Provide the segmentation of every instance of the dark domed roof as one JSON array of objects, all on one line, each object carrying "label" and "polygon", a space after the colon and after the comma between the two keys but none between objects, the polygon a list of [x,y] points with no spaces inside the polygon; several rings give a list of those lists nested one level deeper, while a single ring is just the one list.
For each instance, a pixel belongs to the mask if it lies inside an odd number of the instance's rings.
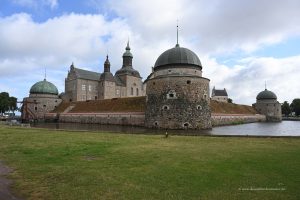
[{"label": "dark domed roof", "polygon": [[117,75],[121,75],[125,74],[133,76],[140,78],[141,77],[138,71],[129,66],[125,66],[127,67],[123,67],[117,71],[116,72],[115,74]]},{"label": "dark domed roof", "polygon": [[165,51],[159,56],[155,63],[154,69],[161,66],[177,64],[184,64],[193,65],[198,67],[202,69],[202,65],[199,58],[198,57],[194,52],[186,48],[181,47],[177,44],[175,47]]},{"label": "dark domed roof", "polygon": [[30,94],[51,94],[58,95],[58,91],[56,86],[50,82],[46,81],[46,79],[42,80],[44,81],[40,81],[36,83],[32,86],[30,90]]},{"label": "dark domed roof", "polygon": [[258,100],[271,99],[275,99],[276,101],[277,97],[273,92],[266,89],[265,90],[259,93],[256,98]]}]

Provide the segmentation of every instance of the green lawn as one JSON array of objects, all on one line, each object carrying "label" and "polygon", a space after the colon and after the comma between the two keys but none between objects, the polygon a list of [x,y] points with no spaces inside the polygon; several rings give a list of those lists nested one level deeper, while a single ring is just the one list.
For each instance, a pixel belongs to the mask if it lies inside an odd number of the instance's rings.
[{"label": "green lawn", "polygon": [[[11,128],[0,125],[0,159],[15,170],[10,176],[15,182],[13,189],[26,199],[80,199],[165,199],[263,199],[300,199],[300,139],[294,138],[258,138],[236,137],[172,136],[166,139],[157,135],[133,135],[106,133],[61,131],[19,128]],[[259,190],[245,190],[248,188]]]}]

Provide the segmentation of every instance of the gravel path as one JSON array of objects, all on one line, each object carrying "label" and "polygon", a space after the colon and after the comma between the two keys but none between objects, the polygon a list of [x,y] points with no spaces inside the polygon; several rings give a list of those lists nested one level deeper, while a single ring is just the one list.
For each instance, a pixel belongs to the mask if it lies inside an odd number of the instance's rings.
[{"label": "gravel path", "polygon": [[17,197],[12,194],[9,188],[12,183],[13,182],[5,177],[12,171],[9,167],[8,167],[3,164],[4,163],[0,161],[0,199],[3,200],[23,200]]}]

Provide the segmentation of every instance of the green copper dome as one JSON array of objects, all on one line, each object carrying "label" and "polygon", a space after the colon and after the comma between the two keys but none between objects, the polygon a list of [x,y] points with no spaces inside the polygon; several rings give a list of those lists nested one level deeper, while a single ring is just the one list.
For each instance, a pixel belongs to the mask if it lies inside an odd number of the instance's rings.
[{"label": "green copper dome", "polygon": [[256,98],[258,100],[273,99],[275,99],[276,101],[277,97],[273,92],[266,89],[265,90],[259,93]]},{"label": "green copper dome", "polygon": [[186,48],[181,47],[177,44],[175,47],[165,51],[159,56],[155,63],[154,69],[157,68],[162,67],[160,66],[176,65],[180,64],[181,65],[192,65],[201,69],[202,69],[202,65],[199,58],[198,57],[194,52]]},{"label": "green copper dome", "polygon": [[30,94],[51,94],[58,95],[58,90],[56,86],[50,82],[46,81],[46,79],[42,80],[44,81],[40,81],[36,83],[32,86],[30,90]]}]

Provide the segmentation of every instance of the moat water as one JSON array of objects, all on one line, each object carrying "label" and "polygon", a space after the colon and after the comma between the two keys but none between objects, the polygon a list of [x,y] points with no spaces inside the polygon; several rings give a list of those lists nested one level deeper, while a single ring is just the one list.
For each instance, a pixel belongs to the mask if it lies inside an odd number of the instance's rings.
[{"label": "moat water", "polygon": [[[172,135],[222,135],[231,136],[235,135],[242,136],[300,136],[300,121],[283,121],[279,123],[254,123],[246,124],[215,127],[210,130],[167,130],[168,133]],[[74,130],[83,131],[88,131],[120,133],[135,134],[165,134],[166,130],[147,129],[142,127],[125,126],[111,125],[87,124],[69,123],[36,123],[31,125],[32,127],[52,129]]]}]

